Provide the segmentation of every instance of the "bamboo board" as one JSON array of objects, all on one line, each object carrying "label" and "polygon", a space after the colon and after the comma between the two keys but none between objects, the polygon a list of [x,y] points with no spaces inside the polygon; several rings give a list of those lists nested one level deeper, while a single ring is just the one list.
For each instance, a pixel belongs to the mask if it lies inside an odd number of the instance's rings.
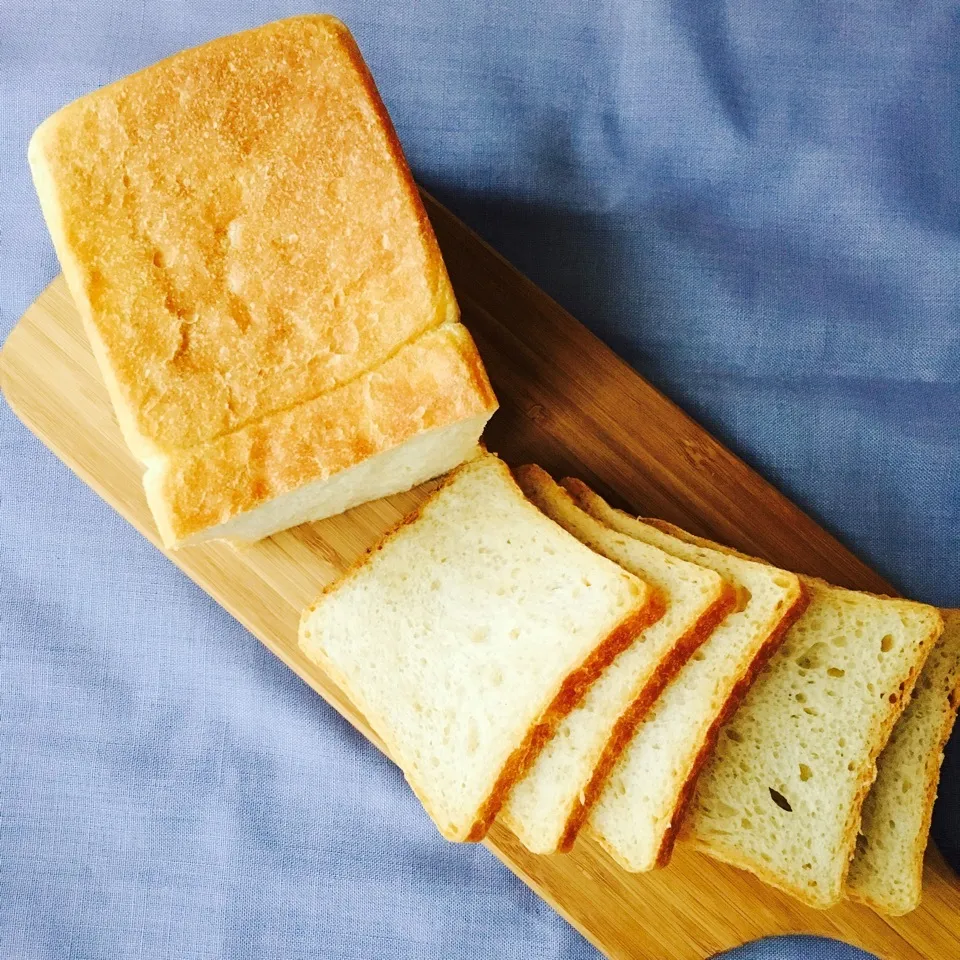
[{"label": "bamboo board", "polygon": [[[487,445],[513,464],[536,461],[556,475],[578,475],[620,506],[664,518],[794,570],[821,576],[841,585],[892,593],[890,586],[648,384],[582,326],[429,197],[425,197],[468,327],[474,333],[502,405],[486,433]],[[679,847],[669,868],[639,877],[621,871],[595,846],[584,840],[567,856],[540,857],[529,854],[498,824],[485,842],[490,850],[609,957],[696,960],[765,935],[803,932],[835,937],[892,960],[945,960],[960,956],[960,883],[934,849],[927,854],[923,906],[903,919],[884,919],[866,908],[846,903],[823,913],[809,909],[741,872]],[[140,484],[141,469],[124,445],[77,314],[61,276],[47,288],[9,336],[0,359],[0,379],[9,404],[31,430],[156,546],[158,541]],[[186,549],[168,557],[381,749],[361,714],[323,673],[299,654],[295,635],[300,610],[332,578],[424,497],[423,489],[358,508],[343,516],[291,530],[243,550],[221,543]]]}]

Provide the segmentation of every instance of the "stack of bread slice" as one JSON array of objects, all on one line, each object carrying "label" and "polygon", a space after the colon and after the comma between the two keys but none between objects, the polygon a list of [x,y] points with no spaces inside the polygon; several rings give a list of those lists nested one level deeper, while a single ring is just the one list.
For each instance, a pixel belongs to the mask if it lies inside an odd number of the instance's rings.
[{"label": "stack of bread slice", "polygon": [[[557,483],[535,465],[510,471],[497,457],[485,453],[455,470],[414,514],[305,612],[301,624],[301,647],[339,682],[368,718],[444,835],[455,840],[481,840],[497,814],[529,849],[542,854],[568,851],[581,831],[595,838],[625,869],[640,872],[666,865],[678,834],[711,856],[742,868],[818,908],[848,896],[890,913],[909,911],[919,899],[919,874],[942,751],[960,700],[960,617],[942,616],[927,605],[846,590],[769,565],[656,520],[637,519],[613,508],[578,480]],[[917,697],[904,713],[918,678]]]},{"label": "stack of bread slice", "polygon": [[582,698],[588,684],[662,614],[662,599],[640,579],[590,550],[539,512],[522,494],[502,461],[486,454],[453,472],[412,518],[386,537],[367,559],[327,590],[302,617],[301,642],[304,651],[338,681],[378,733],[444,836],[456,840],[482,839],[513,784],[527,771],[562,719]]}]

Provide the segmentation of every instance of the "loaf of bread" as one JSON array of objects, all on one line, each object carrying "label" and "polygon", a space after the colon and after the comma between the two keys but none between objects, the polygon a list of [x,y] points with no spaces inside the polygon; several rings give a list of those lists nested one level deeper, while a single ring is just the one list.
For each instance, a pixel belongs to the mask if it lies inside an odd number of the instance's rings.
[{"label": "loaf of bread", "polygon": [[[801,579],[811,601],[719,735],[715,751],[703,769],[683,830],[703,852],[747,870],[818,909],[840,901],[857,835],[863,801],[875,777],[877,759],[943,626],[938,610],[922,604],[838,588],[808,576]],[[691,544],[734,555],[733,551],[671,527],[672,535]]]},{"label": "loaf of bread", "polygon": [[579,480],[567,479],[563,484],[582,508],[618,534],[629,537],[720,575],[737,594],[737,608],[729,613],[669,684],[624,750],[588,818],[587,831],[628,871],[643,872],[668,863],[681,820],[700,770],[713,748],[719,726],[740,701],[757,672],[776,648],[789,624],[802,612],[807,600],[796,575],[684,540],[668,531],[614,509]]},{"label": "loaf of bread", "polygon": [[544,513],[587,546],[640,577],[657,591],[664,606],[664,614],[609,666],[587,692],[581,704],[567,716],[526,775],[513,788],[501,817],[527,848],[540,854],[569,850],[622,750],[661,692],[734,605],[735,593],[718,574],[664,553],[656,547],[612,531],[578,507],[569,494],[537,466],[526,466],[514,471],[518,484],[530,500]]},{"label": "loaf of bread", "polygon": [[[474,345],[457,323],[458,309],[439,250],[389,119],[355,43],[344,26],[330,16],[304,16],[269,25],[188,50],[72,103],[41,124],[30,142],[29,158],[45,218],[130,450],[147,466],[145,481],[164,541],[169,546],[223,536],[251,539],[392,492],[452,468],[472,451],[496,403]],[[443,326],[447,332],[420,346],[417,361],[437,364],[422,374],[402,351]],[[331,391],[346,390],[339,418]]]},{"label": "loaf of bread", "polygon": [[483,837],[515,781],[526,771],[562,719],[615,656],[630,645],[657,614],[654,592],[642,581],[593,552],[538,511],[521,493],[505,465],[493,455],[483,455],[450,474],[416,514],[383,540],[366,559],[326,591],[303,615],[300,632],[301,649],[336,681],[371,723],[443,834],[453,840],[478,840]]},{"label": "loaf of bread", "polygon": [[846,895],[889,915],[902,915],[914,909],[920,902],[924,857],[945,747],[960,707],[960,610],[942,611],[945,629],[931,652],[915,686],[913,696],[877,761],[877,777],[865,800],[856,850],[846,881]]}]

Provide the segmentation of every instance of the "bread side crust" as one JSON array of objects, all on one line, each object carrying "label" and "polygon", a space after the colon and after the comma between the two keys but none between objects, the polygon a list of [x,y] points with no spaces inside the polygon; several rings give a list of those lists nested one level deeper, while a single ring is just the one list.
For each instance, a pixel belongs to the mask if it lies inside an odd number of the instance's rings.
[{"label": "bread side crust", "polygon": [[736,593],[725,581],[718,588],[716,599],[677,643],[667,658],[660,663],[629,708],[620,716],[614,727],[582,796],[574,801],[558,845],[558,852],[569,852],[587,820],[590,810],[600,795],[618,759],[632,738],[637,728],[662,693],[694,653],[709,637],[736,604]]},{"label": "bread side crust", "polygon": [[483,414],[490,417],[498,405],[472,338],[462,324],[452,322],[430,330],[380,367],[312,401],[265,418],[207,444],[178,453],[153,465],[143,478],[148,500],[167,548],[176,547],[207,531],[311,482],[323,480],[401,444],[417,435]]}]

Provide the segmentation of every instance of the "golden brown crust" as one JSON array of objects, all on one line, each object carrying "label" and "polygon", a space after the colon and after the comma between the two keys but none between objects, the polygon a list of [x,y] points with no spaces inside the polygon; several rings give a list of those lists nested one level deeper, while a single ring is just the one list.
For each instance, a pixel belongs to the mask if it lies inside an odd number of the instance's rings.
[{"label": "golden brown crust", "polygon": [[656,862],[658,867],[666,866],[671,858],[686,812],[693,797],[699,775],[715,748],[721,728],[730,720],[756,678],[780,646],[790,628],[806,610],[810,600],[809,592],[803,587],[801,580],[799,595],[785,613],[777,626],[760,646],[755,656],[733,688],[723,706],[706,733],[702,744],[691,766],[686,779],[678,795],[670,825],[662,839]]},{"label": "golden brown crust", "polygon": [[69,285],[102,365],[128,441],[140,459],[198,444],[310,399],[371,369],[428,328],[456,318],[455,302],[440,254],[390,121],[347,28],[330,16],[308,16],[282,21],[191,49],[72,103],[42,124],[31,141],[30,158],[42,206]]},{"label": "golden brown crust", "polygon": [[632,738],[638,726],[663,692],[698,648],[704,643],[736,604],[736,592],[724,581],[719,596],[677,643],[667,658],[661,662],[631,705],[617,721],[583,793],[583,799],[576,798],[558,844],[559,852],[570,852],[594,804],[600,795],[619,757]]},{"label": "golden brown crust", "polygon": [[403,348],[382,366],[291,410],[279,412],[205,444],[174,454],[147,472],[146,484],[150,503],[168,545],[176,545],[196,533],[212,528],[308,483],[323,480],[425,432],[472,417],[493,414],[497,402],[471,337],[459,322],[437,327]]}]

